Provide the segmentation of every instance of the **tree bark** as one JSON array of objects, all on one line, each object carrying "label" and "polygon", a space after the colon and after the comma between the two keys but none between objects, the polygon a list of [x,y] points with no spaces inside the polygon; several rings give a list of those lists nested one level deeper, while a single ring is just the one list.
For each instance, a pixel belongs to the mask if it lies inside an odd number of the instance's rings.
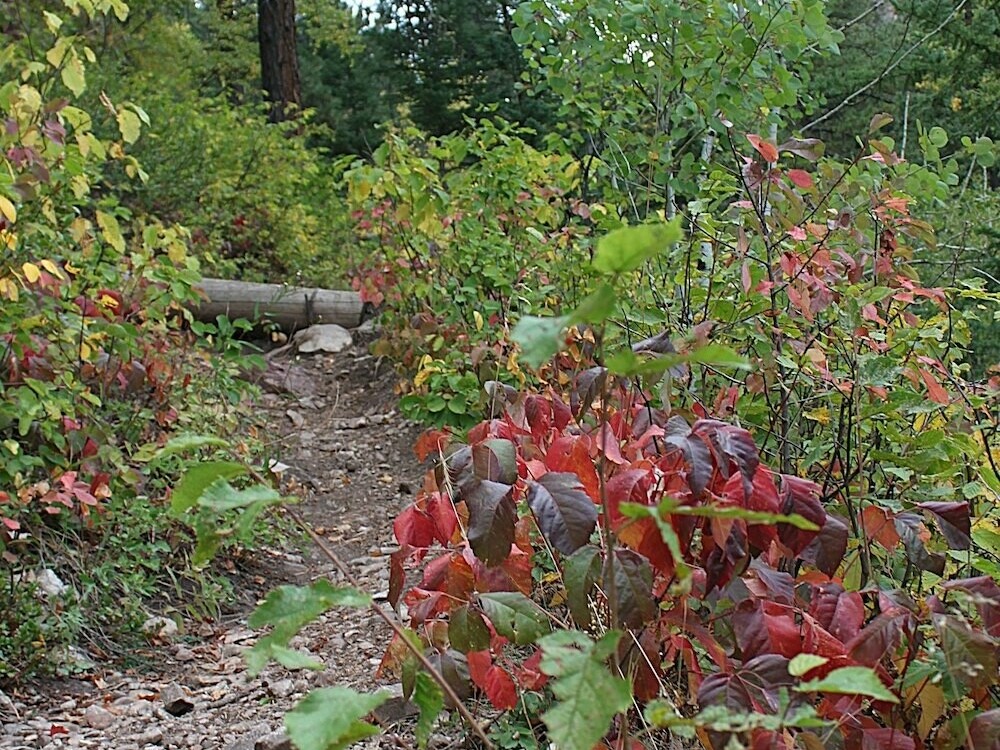
[{"label": "tree bark", "polygon": [[284,285],[257,283],[205,278],[198,285],[206,298],[193,311],[198,320],[213,321],[217,315],[226,315],[231,318],[244,318],[254,321],[267,321],[287,331],[292,331],[318,323],[333,323],[352,329],[363,323],[366,307],[356,292],[314,288],[290,287]]},{"label": "tree bark", "polygon": [[258,35],[263,87],[271,103],[271,121],[278,122],[295,116],[295,111],[301,107],[301,89],[296,46],[295,11],[295,0],[258,0]]}]

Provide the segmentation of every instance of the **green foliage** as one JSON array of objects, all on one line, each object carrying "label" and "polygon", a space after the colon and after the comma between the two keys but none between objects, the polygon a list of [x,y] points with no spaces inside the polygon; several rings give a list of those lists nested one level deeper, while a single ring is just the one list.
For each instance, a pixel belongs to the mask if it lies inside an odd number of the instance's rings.
[{"label": "green foliage", "polygon": [[314,690],[286,715],[285,722],[289,736],[299,750],[339,750],[365,738],[378,733],[378,728],[361,720],[390,697],[388,693],[362,694],[347,688],[339,686]]},{"label": "green foliage", "polygon": [[560,631],[544,638],[540,643],[543,655],[541,665],[546,673],[556,678],[551,688],[558,703],[541,715],[548,728],[549,736],[557,746],[569,750],[590,750],[601,740],[615,715],[628,709],[632,701],[631,689],[627,681],[611,674],[604,664],[614,652],[621,637],[621,633],[609,632],[596,642],[591,642],[584,634],[574,631]]}]

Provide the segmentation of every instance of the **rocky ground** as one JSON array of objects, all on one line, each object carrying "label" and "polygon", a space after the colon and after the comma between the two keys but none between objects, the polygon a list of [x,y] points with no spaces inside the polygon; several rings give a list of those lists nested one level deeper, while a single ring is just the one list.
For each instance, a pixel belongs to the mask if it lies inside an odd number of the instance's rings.
[{"label": "rocky ground", "polygon": [[[178,633],[168,624],[152,654],[157,671],[132,671],[105,664],[88,674],[0,695],[0,748],[102,748],[115,750],[172,749],[274,750],[291,747],[282,730],[282,716],[311,688],[336,683],[369,690],[379,684],[399,693],[399,686],[374,674],[389,636],[387,627],[366,610],[335,609],[305,630],[291,645],[308,649],[328,666],[321,672],[291,672],[273,665],[256,677],[249,677],[240,653],[260,635],[245,626],[250,605],[275,585],[327,577],[339,582],[341,576],[315,548],[256,552],[241,582],[253,595],[221,622],[186,622]],[[273,358],[261,406],[267,413],[267,438],[275,442],[285,484],[304,500],[298,509],[376,597],[384,599],[388,585],[388,553],[393,550],[392,520],[420,483],[423,472],[411,450],[420,430],[396,413],[391,366],[371,356],[362,341],[339,354],[295,355],[292,349]],[[397,699],[380,717],[388,730],[372,743],[408,748],[408,706]]]}]

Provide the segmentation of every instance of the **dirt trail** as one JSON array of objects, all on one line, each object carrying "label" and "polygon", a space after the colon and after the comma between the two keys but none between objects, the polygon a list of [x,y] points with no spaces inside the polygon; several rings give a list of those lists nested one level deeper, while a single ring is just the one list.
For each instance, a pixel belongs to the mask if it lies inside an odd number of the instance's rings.
[{"label": "dirt trail", "polygon": [[[255,679],[247,675],[240,652],[259,635],[245,626],[254,602],[276,585],[325,577],[341,580],[331,564],[310,545],[300,554],[293,550],[255,552],[235,582],[239,599],[232,612],[218,622],[185,621],[183,630],[150,651],[159,668],[153,673],[107,668],[0,696],[0,750],[28,748],[98,748],[116,750],[166,750],[194,748],[230,750],[277,750],[291,747],[281,733],[283,715],[312,687],[336,684],[371,690],[376,684],[375,670],[389,637],[386,625],[366,611],[333,610],[291,642],[293,647],[307,648],[327,666],[323,672],[293,672],[271,665]],[[287,466],[282,475],[289,491],[304,499],[298,508],[378,600],[388,589],[388,553],[393,549],[392,520],[420,485],[422,471],[411,450],[420,430],[397,415],[391,367],[369,355],[363,342],[342,353],[276,359],[269,377],[274,391],[290,387],[300,395],[265,393],[260,407],[266,411],[266,439],[275,443],[275,456]]]}]

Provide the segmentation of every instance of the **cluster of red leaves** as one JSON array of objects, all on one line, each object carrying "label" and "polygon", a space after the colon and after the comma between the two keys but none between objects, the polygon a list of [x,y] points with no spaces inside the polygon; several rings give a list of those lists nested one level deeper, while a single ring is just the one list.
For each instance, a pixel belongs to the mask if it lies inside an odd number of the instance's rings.
[{"label": "cluster of red leaves", "polygon": [[[496,609],[483,599],[494,592],[520,592],[556,622],[628,628],[635,637],[623,639],[621,662],[639,701],[662,695],[668,672],[684,670],[689,702],[702,708],[719,704],[735,714],[779,712],[779,693],[847,666],[870,667],[901,702],[887,703],[834,692],[793,693],[793,701],[808,702],[840,731],[838,745],[853,749],[894,750],[929,747],[990,747],[1000,731],[1000,711],[985,711],[967,729],[955,707],[945,707],[939,682],[970,699],[972,709],[989,709],[997,680],[997,639],[1000,634],[1000,587],[988,577],[951,581],[941,596],[918,602],[899,591],[845,591],[842,567],[851,538],[846,520],[823,504],[818,485],[796,477],[776,474],[761,463],[752,435],[744,429],[697,414],[690,421],[649,406],[643,395],[623,386],[608,390],[604,368],[593,368],[578,375],[569,406],[555,395],[525,395],[497,388],[504,414],[471,430],[467,445],[449,445],[447,433],[427,433],[417,445],[418,456],[438,458],[415,502],[396,519],[394,530],[400,546],[391,561],[390,600],[394,608],[405,603],[411,625],[420,631],[460,694],[469,694],[469,679],[501,710],[515,706],[518,690],[538,690],[547,679],[539,669],[539,654],[495,622]],[[969,543],[968,503],[928,503],[893,514],[873,507],[864,513],[864,533],[890,550],[903,543],[914,560],[918,546],[929,570],[943,571],[943,558],[927,549],[931,518],[953,550]],[[753,730],[754,748],[792,748],[798,730]],[[550,556],[560,573],[534,585],[533,568],[540,556]],[[788,662],[800,653],[823,657],[805,674],[792,676]],[[975,604],[979,621],[948,594],[964,591]],[[396,642],[388,650],[382,667],[397,667],[402,650]],[[942,672],[913,670],[936,653]],[[704,742],[723,748],[728,737],[703,735]]]}]

